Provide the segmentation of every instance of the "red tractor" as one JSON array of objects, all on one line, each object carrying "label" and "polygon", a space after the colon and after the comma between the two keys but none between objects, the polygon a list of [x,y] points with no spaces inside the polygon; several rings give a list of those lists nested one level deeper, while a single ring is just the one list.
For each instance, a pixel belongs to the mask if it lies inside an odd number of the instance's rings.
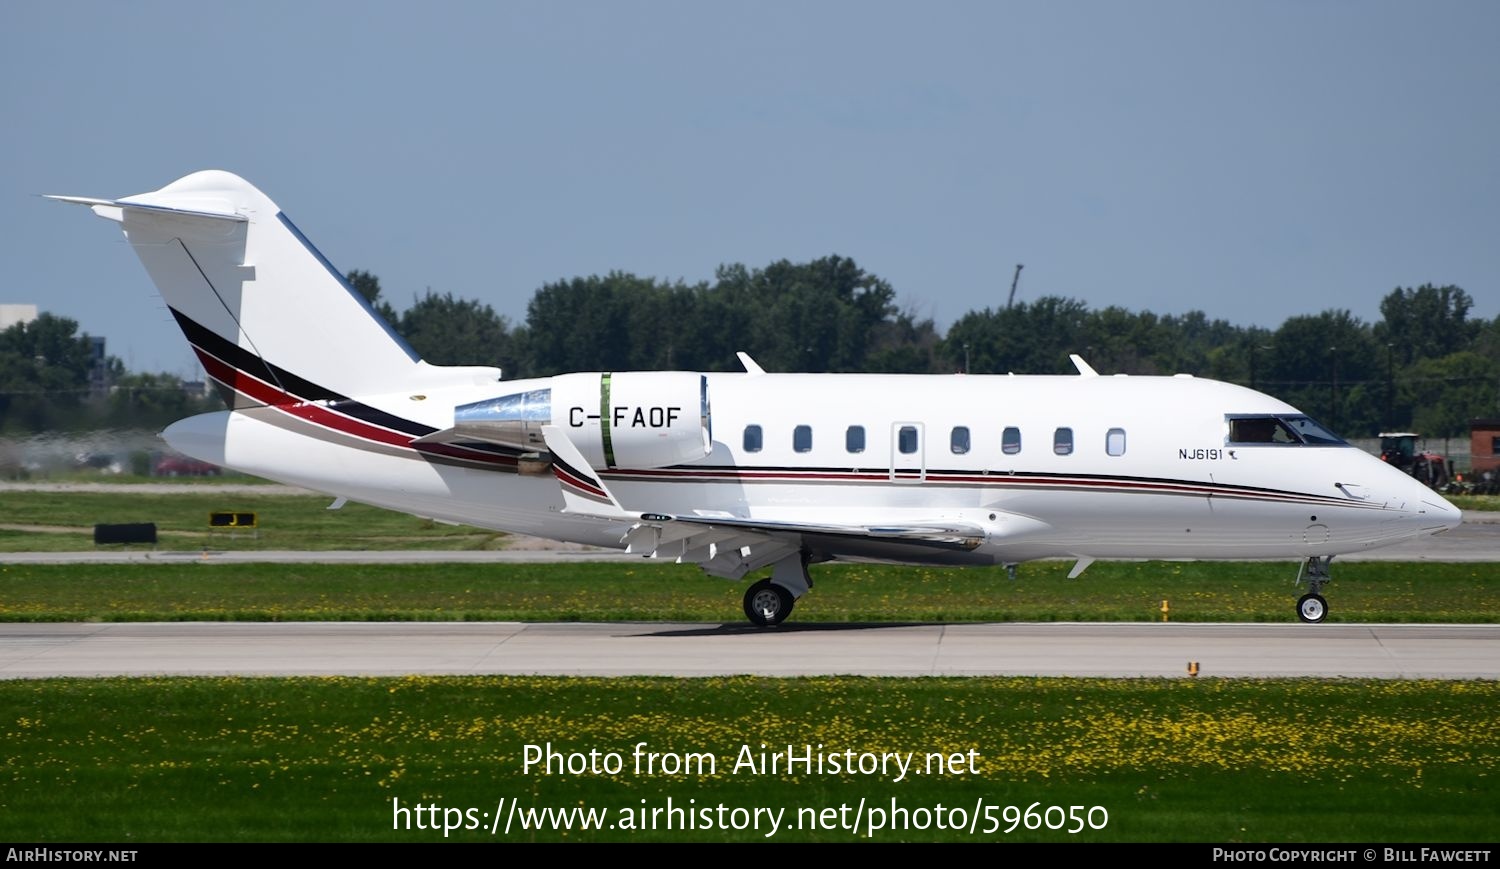
[{"label": "red tractor", "polygon": [[1417,446],[1419,435],[1412,433],[1383,433],[1378,434],[1381,440],[1381,459],[1435,489],[1440,489],[1448,484],[1450,477],[1448,466],[1443,456],[1425,449],[1418,451]]}]

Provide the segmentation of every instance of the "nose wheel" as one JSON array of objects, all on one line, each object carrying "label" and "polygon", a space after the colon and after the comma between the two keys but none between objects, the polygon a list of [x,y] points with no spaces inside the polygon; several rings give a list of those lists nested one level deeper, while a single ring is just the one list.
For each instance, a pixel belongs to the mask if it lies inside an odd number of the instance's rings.
[{"label": "nose wheel", "polygon": [[1321,623],[1327,616],[1327,602],[1320,594],[1310,593],[1304,595],[1297,601],[1297,613],[1300,620],[1306,623]]},{"label": "nose wheel", "polygon": [[1321,594],[1323,586],[1331,580],[1329,569],[1331,557],[1309,557],[1299,571],[1298,584],[1306,583],[1310,591],[1297,599],[1296,610],[1298,619],[1305,623],[1320,623],[1324,621],[1328,611],[1327,602]]}]

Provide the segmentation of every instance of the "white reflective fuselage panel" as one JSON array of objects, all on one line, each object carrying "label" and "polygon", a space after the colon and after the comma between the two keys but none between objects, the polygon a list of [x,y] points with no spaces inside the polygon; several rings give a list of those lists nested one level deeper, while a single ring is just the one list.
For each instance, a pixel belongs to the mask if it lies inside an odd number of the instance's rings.
[{"label": "white reflective fuselage panel", "polygon": [[[1297,414],[1289,405],[1242,387],[1195,378],[1162,377],[708,374],[713,440],[709,456],[666,468],[596,467],[624,508],[634,511],[829,524],[883,525],[953,521],[978,525],[988,536],[978,549],[913,559],[958,563],[998,563],[1054,556],[1110,558],[1298,558],[1360,551],[1453,527],[1460,513],[1425,486],[1352,446],[1229,444],[1226,414]],[[356,500],[445,520],[598,545],[615,546],[627,526],[563,513],[555,479],[433,463],[411,449],[344,436],[315,437],[317,426],[272,408],[204,416],[175,425],[165,434],[174,447],[210,462]],[[403,394],[360,399],[383,412],[438,429],[451,425],[452,407],[507,392],[548,387],[549,378],[435,390],[418,402]],[[820,540],[813,544],[832,557],[908,557],[887,547],[872,550]],[[1002,432],[1010,427],[1022,435],[1018,453],[1002,450]],[[863,450],[846,449],[848,427],[863,426]],[[745,449],[746,427],[760,426],[761,449]],[[955,452],[953,433],[955,426],[967,429],[967,451]],[[1053,446],[1059,429],[1070,430],[1071,452]],[[801,425],[812,435],[798,442],[793,433]]]}]

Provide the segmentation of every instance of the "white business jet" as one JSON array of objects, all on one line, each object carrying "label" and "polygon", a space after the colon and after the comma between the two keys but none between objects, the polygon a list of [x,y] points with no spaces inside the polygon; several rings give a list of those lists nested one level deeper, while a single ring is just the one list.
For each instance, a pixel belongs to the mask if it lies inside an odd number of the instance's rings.
[{"label": "white business jet", "polygon": [[1296,559],[1307,590],[1295,607],[1302,622],[1321,622],[1328,612],[1322,592],[1332,557],[1451,529],[1461,513],[1435,492],[1357,448],[1280,400],[1239,386],[1191,377],[1101,376],[1075,355],[1076,376],[1012,376],[767,373],[742,352],[743,373],[599,371],[504,382],[497,368],[432,366],[419,359],[266,195],[234,174],[203,170],[151,192],[116,200],[55,196],[119,223],[204,366],[232,408],[179,421],[162,432],[171,447],[202,461],[348,499],[445,521],[625,550],[649,558],[696,564],[710,575],[733,580],[770,568],[744,595],[744,613],[758,626],[779,625],[811,586],[807,565],[835,559],[954,565],[1007,565],[1042,558],[1076,558],[1070,579],[1097,559]]}]

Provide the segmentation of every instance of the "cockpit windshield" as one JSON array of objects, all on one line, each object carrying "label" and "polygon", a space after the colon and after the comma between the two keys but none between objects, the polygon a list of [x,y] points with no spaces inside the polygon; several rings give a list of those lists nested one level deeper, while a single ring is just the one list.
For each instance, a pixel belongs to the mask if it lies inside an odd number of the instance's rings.
[{"label": "cockpit windshield", "polygon": [[1304,415],[1231,415],[1227,417],[1228,427],[1227,443],[1231,445],[1309,445],[1313,446],[1336,445],[1345,445],[1345,441],[1311,418]]}]

